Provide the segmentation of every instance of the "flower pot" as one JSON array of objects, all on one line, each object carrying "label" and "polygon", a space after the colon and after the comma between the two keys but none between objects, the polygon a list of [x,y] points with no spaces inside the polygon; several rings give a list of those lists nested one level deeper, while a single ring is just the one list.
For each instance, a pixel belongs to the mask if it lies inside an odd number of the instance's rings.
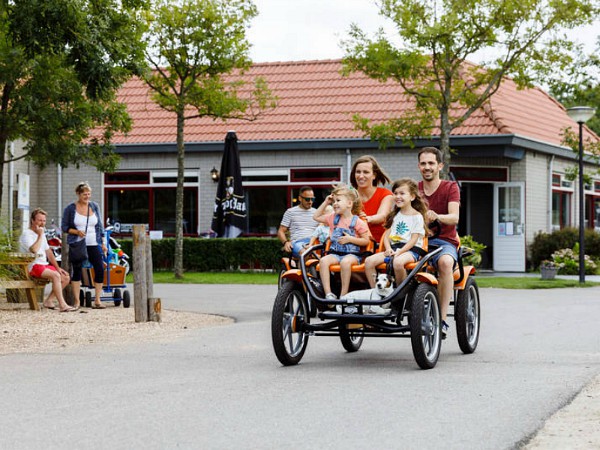
[{"label": "flower pot", "polygon": [[554,267],[550,267],[544,268],[543,266],[541,269],[541,278],[543,279],[550,280],[555,279],[556,276],[558,271],[558,268]]}]

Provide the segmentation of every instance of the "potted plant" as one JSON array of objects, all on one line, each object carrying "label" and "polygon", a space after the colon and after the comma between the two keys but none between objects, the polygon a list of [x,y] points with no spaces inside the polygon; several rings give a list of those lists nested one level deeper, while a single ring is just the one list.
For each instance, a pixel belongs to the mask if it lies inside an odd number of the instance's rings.
[{"label": "potted plant", "polygon": [[543,260],[540,265],[541,277],[542,279],[551,280],[555,278],[557,273],[560,268],[560,264],[557,263],[551,260]]}]

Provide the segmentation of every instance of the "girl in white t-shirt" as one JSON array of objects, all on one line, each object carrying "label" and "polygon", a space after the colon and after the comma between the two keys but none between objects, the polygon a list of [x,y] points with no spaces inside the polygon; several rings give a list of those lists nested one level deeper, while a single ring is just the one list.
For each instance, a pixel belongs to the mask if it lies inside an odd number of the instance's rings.
[{"label": "girl in white t-shirt", "polygon": [[371,288],[375,287],[375,281],[376,267],[385,262],[386,258],[393,257],[393,266],[396,283],[400,284],[406,277],[404,266],[408,263],[417,261],[424,253],[423,248],[423,241],[425,234],[425,223],[424,218],[428,206],[419,194],[418,185],[415,181],[409,178],[404,178],[394,182],[392,188],[395,205],[392,211],[388,215],[384,224],[386,230],[383,236],[384,250],[368,257],[365,262],[365,273]]}]

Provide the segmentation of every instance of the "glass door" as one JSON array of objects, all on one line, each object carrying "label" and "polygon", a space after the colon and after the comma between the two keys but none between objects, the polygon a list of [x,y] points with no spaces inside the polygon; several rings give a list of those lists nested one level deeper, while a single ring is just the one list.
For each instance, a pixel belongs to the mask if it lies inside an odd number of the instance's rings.
[{"label": "glass door", "polygon": [[520,182],[513,183],[506,183],[496,184],[494,190],[494,262],[493,266],[495,271],[525,272],[525,227],[524,204],[524,183]]}]

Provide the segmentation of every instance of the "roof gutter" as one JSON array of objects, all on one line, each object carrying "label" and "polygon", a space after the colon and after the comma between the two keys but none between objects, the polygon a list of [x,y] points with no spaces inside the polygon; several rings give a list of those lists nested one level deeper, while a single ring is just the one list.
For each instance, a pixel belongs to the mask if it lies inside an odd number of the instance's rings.
[{"label": "roof gutter", "polygon": [[[486,157],[495,156],[518,160],[522,159],[526,151],[534,151],[573,160],[577,160],[577,155],[569,148],[513,134],[503,135],[485,135],[451,136],[450,141],[451,147],[457,149],[460,157]],[[379,149],[378,143],[366,138],[352,138],[348,139],[323,139],[238,141],[239,150],[245,152],[268,151],[284,151],[333,150],[348,151],[357,150],[366,151]],[[175,142],[159,143],[115,144],[115,152],[119,154],[130,154],[177,153]],[[210,153],[223,151],[223,142],[194,142],[186,143],[186,153]],[[414,147],[419,148],[426,146],[439,146],[440,141],[439,137],[426,138],[418,138],[413,140]],[[399,142],[387,148],[389,150],[410,149],[410,147]],[[591,158],[585,157],[589,162],[593,162]]]}]

